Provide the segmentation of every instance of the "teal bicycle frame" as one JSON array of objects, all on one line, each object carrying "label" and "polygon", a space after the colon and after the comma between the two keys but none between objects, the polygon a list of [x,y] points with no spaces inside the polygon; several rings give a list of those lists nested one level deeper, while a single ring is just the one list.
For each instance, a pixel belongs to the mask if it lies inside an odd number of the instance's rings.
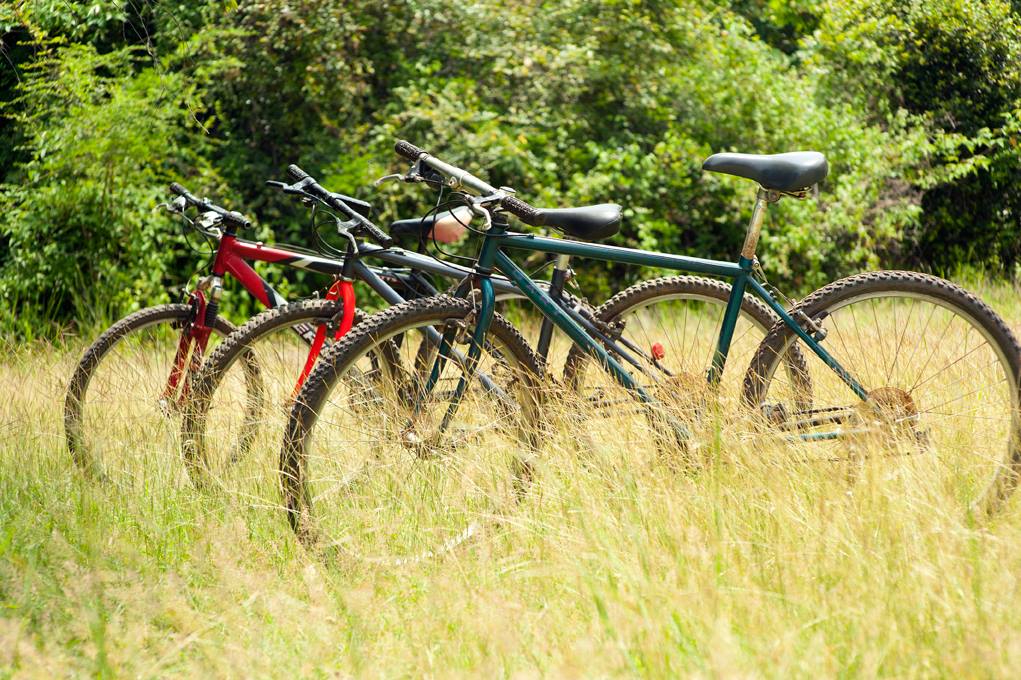
[{"label": "teal bicycle frame", "polygon": [[[745,246],[737,263],[510,232],[506,221],[494,219],[484,236],[475,271],[476,284],[479,294],[478,314],[464,374],[459,382],[441,428],[445,426],[454,413],[469,381],[473,378],[494,312],[495,295],[491,277],[495,269],[512,281],[516,287],[551,322],[604,367],[617,382],[634,393],[643,402],[654,405],[657,401],[643,389],[623,366],[573,318],[544,291],[506,254],[508,250],[538,252],[714,276],[729,280],[732,287],[707,380],[714,385],[721,379],[737,323],[743,297],[747,291],[760,298],[848,387],[860,399],[867,400],[868,392],[770,293],[753,275],[754,253],[766,202],[779,199],[761,189]],[[452,338],[445,335],[432,373],[425,388],[428,394],[438,379],[444,359],[448,355]],[[799,436],[806,440],[832,439],[841,435],[837,432],[804,433]]]}]

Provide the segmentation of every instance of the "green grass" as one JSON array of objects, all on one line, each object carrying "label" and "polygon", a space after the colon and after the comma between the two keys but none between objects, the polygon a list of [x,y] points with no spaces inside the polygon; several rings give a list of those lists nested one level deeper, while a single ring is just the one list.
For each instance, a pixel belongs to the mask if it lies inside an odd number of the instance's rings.
[{"label": "green grass", "polygon": [[[399,569],[353,563],[328,568],[302,549],[278,510],[234,494],[197,490],[174,474],[154,475],[136,487],[116,489],[82,477],[63,448],[61,418],[63,388],[81,349],[33,345],[6,348],[0,372],[0,675],[193,676],[601,676],[606,675],[799,676],[1013,676],[1021,665],[1021,511],[1017,500],[995,521],[980,523],[942,508],[917,504],[878,477],[850,484],[826,465],[804,465],[731,447],[699,475],[580,461],[567,446],[551,445],[535,493],[509,521],[442,559]],[[983,284],[980,292],[1021,332],[1021,307],[1013,289]],[[176,451],[166,450],[164,468],[177,469]]]}]

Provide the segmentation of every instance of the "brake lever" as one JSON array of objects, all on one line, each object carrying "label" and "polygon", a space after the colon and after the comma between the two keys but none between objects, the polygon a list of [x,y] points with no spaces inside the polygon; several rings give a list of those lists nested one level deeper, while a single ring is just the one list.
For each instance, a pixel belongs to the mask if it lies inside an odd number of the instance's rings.
[{"label": "brake lever", "polygon": [[488,231],[492,225],[492,215],[490,210],[483,206],[482,201],[472,201],[468,206],[474,214],[481,216],[484,220],[484,226],[483,231]]},{"label": "brake lever", "polygon": [[386,182],[391,181],[400,181],[410,183],[420,182],[436,184],[443,184],[443,176],[425,164],[425,171],[423,171],[423,163],[417,160],[407,174],[396,173],[383,176],[373,182],[373,186],[377,187]]},{"label": "brake lever", "polygon": [[390,181],[409,181],[408,176],[398,173],[394,173],[396,174],[391,174],[380,177],[373,182],[373,187],[378,187],[384,183]]},{"label": "brake lever", "polygon": [[187,200],[182,196],[168,202],[159,203],[155,209],[164,209],[168,212],[183,215],[187,205]]},{"label": "brake lever", "polygon": [[362,226],[360,222],[354,219],[343,221],[338,217],[335,216],[336,224],[339,233],[349,230],[355,230]]},{"label": "brake lever", "polygon": [[196,225],[201,229],[206,230],[218,229],[217,225],[221,222],[221,217],[216,212],[210,211],[199,214],[199,217],[192,221]]},{"label": "brake lever", "polygon": [[288,184],[283,182],[272,180],[267,180],[266,185],[282,190],[285,194],[298,195],[308,198],[314,198],[304,188],[314,181],[312,177],[308,177],[294,184]]},{"label": "brake lever", "polygon": [[496,203],[498,204],[509,195],[508,191],[504,188],[501,188],[494,193],[486,196],[478,196],[471,199],[471,205],[480,207],[485,204]]},{"label": "brake lever", "polygon": [[337,233],[348,240],[351,246],[352,252],[358,252],[358,246],[357,241],[349,229],[355,221],[345,222],[341,222],[338,218],[337,223]]}]

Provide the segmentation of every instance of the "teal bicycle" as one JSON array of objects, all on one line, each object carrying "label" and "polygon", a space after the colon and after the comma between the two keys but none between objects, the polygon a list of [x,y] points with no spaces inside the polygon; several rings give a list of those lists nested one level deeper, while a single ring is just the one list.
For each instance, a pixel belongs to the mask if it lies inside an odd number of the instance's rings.
[{"label": "teal bicycle", "polygon": [[[621,207],[611,204],[569,209],[538,209],[402,140],[395,150],[414,163],[407,179],[425,170],[439,173],[485,224],[476,265],[456,294],[399,304],[371,317],[326,353],[294,403],[281,452],[281,472],[288,517],[302,538],[371,559],[415,559],[459,544],[525,492],[545,439],[554,435],[546,425],[552,395],[572,394],[570,424],[587,448],[603,448],[633,457],[639,449],[689,468],[701,465],[705,440],[730,441],[752,456],[758,442],[781,442],[812,460],[893,465],[904,490],[924,501],[994,511],[1015,487],[1021,467],[1018,343],[1005,323],[984,303],[951,282],[915,272],[877,271],[840,279],[793,304],[767,282],[755,254],[768,205],[787,197],[805,199],[829,171],[824,155],[811,151],[773,155],[716,154],[702,168],[749,179],[760,185],[739,260],[730,262],[596,244],[619,229]],[[588,258],[695,274],[661,278],[627,288],[597,309],[595,322],[581,317],[541,288],[508,254],[512,251],[551,253],[565,271],[567,258]],[[562,383],[543,378],[543,366],[515,328],[494,311],[493,272],[503,274],[572,343]],[[510,231],[508,213],[527,224],[558,230],[567,239]],[[741,344],[749,366],[742,380],[729,380],[724,369]],[[765,329],[762,318],[779,320]]]}]

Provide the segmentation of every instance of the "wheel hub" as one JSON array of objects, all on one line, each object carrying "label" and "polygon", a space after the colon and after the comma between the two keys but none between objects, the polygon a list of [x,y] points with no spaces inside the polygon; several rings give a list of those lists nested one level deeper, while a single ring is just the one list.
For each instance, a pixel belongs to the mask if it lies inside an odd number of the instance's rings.
[{"label": "wheel hub", "polygon": [[892,427],[898,429],[911,428],[913,422],[917,420],[919,412],[912,396],[905,390],[893,387],[881,387],[869,392],[868,398],[864,401],[859,409],[860,416],[865,422],[874,426],[878,425],[887,428]]}]

